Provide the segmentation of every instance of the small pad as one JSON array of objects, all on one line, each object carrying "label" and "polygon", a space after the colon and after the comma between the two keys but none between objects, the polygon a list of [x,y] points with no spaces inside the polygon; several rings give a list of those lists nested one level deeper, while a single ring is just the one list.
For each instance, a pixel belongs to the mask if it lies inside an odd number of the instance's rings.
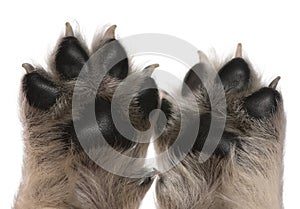
[{"label": "small pad", "polygon": [[88,55],[81,45],[77,38],[68,36],[70,37],[67,37],[63,38],[59,46],[55,59],[56,69],[58,72],[61,78],[65,80],[71,80],[77,78],[83,66],[88,59]]},{"label": "small pad", "polygon": [[42,110],[46,110],[48,109],[55,104],[57,99],[58,99],[60,92],[58,87],[52,82],[42,76],[36,72],[32,72],[34,73],[27,74],[24,76],[23,81],[23,89],[24,91],[29,104],[34,107],[38,108]]},{"label": "small pad", "polygon": [[254,117],[257,118],[262,118],[269,117],[271,114],[275,112],[278,105],[278,101],[280,100],[280,96],[279,92],[271,88],[265,87],[255,92],[251,95],[246,98],[244,102],[244,106],[249,114]]},{"label": "small pad", "polygon": [[224,87],[225,91],[231,90],[235,90],[239,91],[241,90],[248,85],[250,77],[250,69],[248,65],[244,59],[240,58],[234,58],[223,66],[218,73]]},{"label": "small pad", "polygon": [[121,61],[120,61],[114,65],[108,70],[108,74],[113,77],[118,79],[121,80],[127,77],[129,69],[129,64],[126,52],[122,45],[121,46],[120,42],[114,39],[109,40],[104,46],[103,46],[98,50],[101,50],[101,56],[104,58],[101,58],[104,70],[105,69],[106,69],[113,64],[117,60],[121,59]]}]

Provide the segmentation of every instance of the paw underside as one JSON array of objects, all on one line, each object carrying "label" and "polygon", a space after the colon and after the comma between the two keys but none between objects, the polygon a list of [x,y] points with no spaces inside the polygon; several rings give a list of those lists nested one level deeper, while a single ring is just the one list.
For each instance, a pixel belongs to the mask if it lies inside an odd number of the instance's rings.
[{"label": "paw underside", "polygon": [[[59,108],[72,109],[72,96],[75,84],[83,68],[86,67],[89,79],[95,77],[102,73],[106,74],[99,84],[90,84],[88,79],[82,85],[84,94],[95,93],[95,98],[91,100],[90,104],[86,102],[83,94],[82,107],[78,110],[79,118],[76,118],[77,122],[82,125],[75,135],[72,118],[69,122],[70,126],[64,131],[73,136],[73,141],[76,141],[76,135],[80,135],[90,141],[92,147],[97,141],[97,130],[100,130],[106,141],[112,146],[128,149],[135,143],[122,136],[117,129],[113,121],[111,111],[111,100],[114,90],[132,73],[127,55],[125,50],[118,40],[115,39],[115,25],[108,28],[104,34],[100,43],[93,43],[93,51],[89,52],[87,48],[81,39],[77,37],[69,23],[66,23],[66,29],[65,36],[58,41],[57,48],[53,54],[53,61],[49,72],[26,63],[23,66],[27,72],[22,81],[22,90],[31,110],[31,114],[25,115],[29,120],[33,113],[50,115],[59,120],[63,117],[68,118],[67,115],[56,115]],[[138,129],[143,129],[149,122],[149,114],[153,109],[157,109],[159,104],[158,91],[154,81],[150,76],[151,74],[144,73],[139,82],[130,84],[136,89],[131,102],[132,112],[129,112],[129,117],[131,121],[142,120],[140,124],[132,122],[133,126]],[[95,113],[97,124],[94,124],[86,115],[87,109],[92,107],[95,109]],[[94,58],[97,62],[93,65],[87,64],[89,59],[94,55],[99,57]],[[153,87],[142,91],[138,90],[149,85]],[[145,71],[158,66],[153,65],[145,68]],[[85,80],[81,77],[81,82]],[[96,50],[101,51],[99,54]]]},{"label": "paw underside", "polygon": [[[36,68],[28,64],[23,65],[27,72],[23,79],[23,91],[27,101],[30,106],[38,111],[42,111],[51,114],[60,106],[61,99],[67,96],[63,94],[72,94],[72,92],[65,92],[65,86],[77,79],[81,71],[91,56],[80,40],[75,36],[71,27],[68,23],[66,26],[66,36],[59,41],[55,54],[52,74],[42,69]],[[241,112],[252,120],[264,121],[272,117],[276,112],[281,102],[281,97],[276,88],[279,78],[278,77],[267,87],[252,90],[251,87],[252,70],[246,60],[241,57],[241,46],[239,44],[236,57],[231,60],[221,67],[218,72],[219,77],[227,98],[232,98],[235,94],[242,95],[238,98],[240,101],[240,109],[235,111]],[[120,146],[127,149],[133,145],[133,142],[124,137],[118,131],[113,121],[111,113],[111,94],[102,91],[95,99],[95,113],[97,121],[97,127],[83,117],[78,120],[82,120],[82,128],[76,133],[74,137],[78,134],[93,142],[98,138],[96,129],[99,129],[109,144],[113,146]],[[99,64],[98,70],[109,68],[104,78],[116,80],[116,87],[131,73],[126,52],[123,47],[115,38],[114,34],[115,26],[111,26],[106,32],[103,37],[102,43],[97,46],[102,49],[104,56]],[[153,110],[158,108],[160,102],[160,107],[168,119],[174,111],[174,104],[164,97],[159,103],[158,88],[153,88],[141,91],[137,91],[133,99],[139,111],[134,113],[132,117],[141,116],[137,119],[148,121],[149,113]],[[207,63],[200,62],[191,68],[184,79],[186,86],[195,94],[202,92],[206,92],[205,85],[198,75],[207,73],[205,67]],[[229,153],[232,146],[240,146],[239,134],[225,129],[221,139],[214,153],[220,156],[225,156]],[[200,114],[200,121],[199,130],[196,141],[193,147],[193,151],[201,151],[209,130],[212,115],[209,111]],[[140,88],[150,82],[154,87],[156,85],[154,80],[147,75],[143,81],[138,84]],[[105,66],[109,63],[113,62],[118,57],[125,57],[111,67]],[[80,111],[80,115],[84,116],[86,108],[91,107],[86,103]],[[204,97],[202,103],[207,103],[208,108],[210,98]],[[190,96],[183,87],[182,92],[183,97]],[[146,127],[139,127],[139,124],[133,124],[134,127],[142,130]],[[72,104],[68,104],[70,109]],[[74,122],[70,120],[70,125]],[[228,107],[232,104],[227,103]],[[101,90],[100,86],[97,91]],[[91,72],[95,72],[94,68]],[[132,121],[136,121],[134,117]]]},{"label": "paw underside", "polygon": [[[157,64],[146,67],[140,71],[133,71],[125,49],[115,37],[115,25],[108,28],[100,39],[96,39],[90,51],[82,39],[73,30],[69,23],[66,23],[65,36],[59,40],[51,58],[51,62],[48,70],[25,63],[23,66],[27,72],[22,80],[22,110],[25,117],[25,136],[26,146],[29,145],[29,159],[34,159],[42,173],[41,182],[46,182],[43,177],[57,178],[55,172],[63,170],[62,187],[69,191],[73,186],[69,187],[67,180],[78,177],[79,187],[83,185],[85,190],[76,192],[80,195],[86,192],[87,200],[78,200],[83,202],[84,208],[86,203],[98,205],[93,208],[105,207],[102,203],[108,201],[107,205],[115,205],[133,208],[129,203],[136,208],[153,182],[154,178],[159,172],[155,169],[151,170],[150,175],[145,165],[132,165],[143,171],[148,172],[146,177],[130,178],[115,175],[95,165],[94,161],[87,157],[85,150],[79,139],[84,139],[86,148],[96,152],[104,149],[93,149],[108,145],[128,157],[140,158],[145,157],[151,137],[156,135],[156,131],[160,130],[161,134],[155,142],[158,147],[165,149],[169,148],[168,153],[171,157],[172,152],[182,154],[182,148],[189,139],[185,139],[176,146],[170,147],[175,138],[173,132],[181,131],[185,137],[185,132],[194,131],[188,128],[193,126],[193,120],[185,120],[184,127],[177,127],[181,119],[176,99],[172,98],[164,92],[160,92],[155,82],[150,76]],[[181,90],[180,101],[188,101],[192,97],[196,98],[200,120],[195,141],[187,152],[192,154],[204,152],[205,145],[211,143],[207,138],[213,121],[225,120],[225,127],[215,127],[221,131],[221,138],[213,152],[217,159],[223,159],[242,150],[247,155],[240,155],[243,161],[253,153],[247,151],[254,139],[278,140],[277,133],[274,127],[274,120],[280,120],[282,100],[281,95],[276,89],[280,77],[275,78],[268,86],[262,86],[249,62],[243,58],[241,44],[237,48],[236,56],[218,69],[216,73],[211,74],[210,70],[214,70],[207,59],[200,53],[200,62],[196,64],[189,70],[184,79],[185,84]],[[184,186],[192,187],[201,181],[202,173],[197,173],[198,159],[191,157],[187,162],[192,164],[187,166],[190,177],[171,171],[169,176],[162,173],[157,185],[166,186],[166,190],[157,191],[164,195],[174,195],[168,201],[167,206],[171,203],[173,197],[182,200],[176,193],[185,192]],[[215,94],[216,89],[222,89],[225,96],[225,112],[217,112],[211,105],[211,101],[218,101],[218,94]],[[55,205],[57,201],[48,200],[49,190],[35,192],[40,185],[34,185],[33,189],[36,196],[29,197],[38,201],[44,198]],[[117,128],[112,110],[127,128],[128,122],[134,129],[129,129],[126,136]],[[154,131],[147,141],[139,141],[140,133],[150,129]],[[130,86],[131,94],[127,95],[127,91],[115,98],[118,87],[121,89]],[[26,189],[20,190],[21,195],[18,201],[22,202],[29,186],[24,184]],[[149,114],[156,109],[162,110],[154,118],[154,124]],[[129,106],[123,107],[126,96],[131,96]],[[183,112],[192,117],[195,111],[187,108]],[[198,190],[188,197],[192,200],[194,193],[201,194],[201,187],[194,187]],[[167,124],[160,124],[162,113],[167,120]],[[205,167],[205,174],[212,176],[216,173],[210,173],[210,168]],[[250,142],[245,149],[244,138],[251,138]],[[250,159],[246,166],[258,166]],[[74,101],[79,94],[80,104],[74,105]],[[65,167],[70,167],[71,173],[64,174]],[[171,180],[169,185],[162,183],[164,179]],[[120,161],[122,165],[130,170],[130,166]],[[261,153],[267,151],[262,143]],[[176,186],[173,190],[168,190],[168,186]],[[257,154],[260,147],[256,146],[254,150]],[[25,164],[25,169],[31,170],[29,165]],[[114,99],[117,101],[116,107],[112,104]],[[103,136],[106,142],[98,141]],[[63,189],[59,187],[58,192],[64,193]],[[215,158],[210,158],[215,162],[221,162]],[[59,167],[52,170],[51,165]],[[195,181],[192,175],[196,171]],[[71,200],[77,199],[71,195]],[[44,143],[45,138],[50,140]],[[105,159],[111,157],[107,154]],[[31,142],[38,139],[37,143]],[[185,182],[181,185],[182,178]],[[193,180],[191,185],[188,180]],[[173,179],[176,183],[172,185]]]},{"label": "paw underside", "polygon": [[[225,120],[225,130],[221,130],[223,134],[214,152],[215,156],[223,157],[228,156],[232,148],[239,149],[243,149],[242,141],[242,137],[247,135],[247,128],[250,130],[252,126],[268,126],[274,116],[278,114],[279,108],[282,103],[281,95],[276,89],[280,77],[275,78],[268,86],[258,86],[253,85],[254,82],[258,83],[255,72],[251,68],[250,64],[242,57],[242,48],[240,43],[236,52],[236,56],[225,64],[219,69],[217,69],[217,75],[212,75],[207,66],[209,66],[208,59],[203,59],[203,54],[199,51],[200,62],[194,65],[187,73],[184,79],[185,84],[182,88],[182,94],[183,98],[193,97],[198,99],[199,106],[200,121],[199,128],[195,143],[192,148],[192,152],[201,152],[205,143],[210,143],[206,141],[210,128],[212,117],[217,121],[221,118]],[[210,87],[209,91],[214,92],[220,84],[224,90],[227,108],[226,113],[220,114],[216,117],[212,112],[210,100],[215,98],[209,98],[206,87]],[[162,99],[162,104],[161,108],[167,119],[172,120],[172,116],[178,112],[178,107],[176,104],[176,99],[167,97]],[[174,146],[173,150],[179,150],[182,148]],[[188,128],[182,132],[189,132]],[[192,126],[192,124],[187,124],[186,127]],[[187,119],[186,123],[190,123]],[[199,97],[200,93],[203,96]],[[167,128],[172,129],[172,127]]]}]

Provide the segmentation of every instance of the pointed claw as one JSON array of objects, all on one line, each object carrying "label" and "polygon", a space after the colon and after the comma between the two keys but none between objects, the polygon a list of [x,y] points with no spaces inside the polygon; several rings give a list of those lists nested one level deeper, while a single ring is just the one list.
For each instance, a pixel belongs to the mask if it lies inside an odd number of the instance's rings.
[{"label": "pointed claw", "polygon": [[145,67],[143,71],[148,72],[146,73],[150,73],[148,74],[151,75],[155,69],[159,67],[159,64],[155,63],[157,64],[148,65],[150,66]]},{"label": "pointed claw", "polygon": [[199,50],[197,51],[198,55],[200,64],[201,63],[209,63],[208,57],[207,57],[205,53]]},{"label": "pointed claw", "polygon": [[158,65],[160,64],[155,63],[157,64],[152,64],[146,67],[145,70],[148,69],[146,70],[150,69],[154,68],[154,69],[160,66]]},{"label": "pointed claw", "polygon": [[115,25],[113,25],[109,27],[104,34],[103,38],[104,40],[108,40],[115,39],[115,31],[117,26]]},{"label": "pointed claw", "polygon": [[66,22],[65,25],[65,35],[66,37],[70,36],[74,36],[74,33],[72,27],[69,22]]},{"label": "pointed claw", "polygon": [[146,71],[151,70],[152,71],[159,67],[159,64],[155,63],[157,64],[148,65],[148,66],[143,69],[146,70],[148,70]]},{"label": "pointed claw", "polygon": [[29,73],[30,73],[34,71],[35,69],[34,68],[31,64],[27,63],[23,63],[22,66],[28,74]]},{"label": "pointed claw", "polygon": [[277,77],[269,84],[269,88],[276,89],[277,86],[279,81],[281,78],[279,75],[278,77]]},{"label": "pointed claw", "polygon": [[242,44],[240,43],[238,43],[236,50],[235,57],[238,58],[242,58]]}]

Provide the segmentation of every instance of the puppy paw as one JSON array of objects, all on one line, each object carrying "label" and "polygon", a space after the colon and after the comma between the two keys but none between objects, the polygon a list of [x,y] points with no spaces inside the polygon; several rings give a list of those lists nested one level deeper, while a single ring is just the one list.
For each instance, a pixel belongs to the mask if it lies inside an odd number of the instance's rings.
[{"label": "puppy paw", "polygon": [[[142,139],[137,131],[150,129],[149,113],[158,107],[159,98],[155,82],[150,76],[149,69],[157,66],[151,66],[141,71],[133,71],[125,50],[119,41],[115,39],[115,32],[116,26],[109,27],[102,36],[93,43],[92,50],[89,50],[79,33],[74,32],[70,24],[66,23],[65,35],[59,39],[57,46],[50,58],[48,70],[28,64],[22,64],[26,71],[22,81],[21,98],[22,120],[24,127],[24,135],[25,153],[23,182],[20,188],[15,208],[34,208],[47,207],[70,208],[138,208],[143,197],[151,185],[153,178],[146,176],[135,177],[121,176],[115,174],[125,168],[127,162],[120,161],[116,164],[111,163],[114,173],[103,168],[95,160],[99,159],[109,163],[112,156],[107,151],[109,147],[122,155],[129,157],[145,157],[150,137],[146,136]],[[129,126],[133,127],[129,138],[124,136],[117,127],[112,114],[113,109],[118,119],[130,118],[121,122]],[[130,95],[120,94],[115,97],[116,88],[127,86],[131,87]],[[130,96],[128,107],[121,103]],[[113,100],[117,101],[114,108],[112,104]],[[147,171],[139,164],[141,170]],[[150,85],[151,89],[144,89]]]}]

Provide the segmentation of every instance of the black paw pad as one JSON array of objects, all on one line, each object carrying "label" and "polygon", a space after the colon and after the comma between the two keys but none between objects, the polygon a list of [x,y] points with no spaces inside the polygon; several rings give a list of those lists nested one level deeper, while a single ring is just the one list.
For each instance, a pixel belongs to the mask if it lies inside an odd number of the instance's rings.
[{"label": "black paw pad", "polygon": [[34,107],[44,110],[46,110],[55,104],[57,99],[58,99],[60,92],[58,87],[52,82],[43,77],[39,74],[35,72],[28,74],[26,74],[23,80],[23,89],[24,91],[29,104]]},{"label": "black paw pad", "polygon": [[250,77],[250,70],[248,65],[243,58],[234,58],[223,66],[218,73],[225,90],[238,90],[236,91],[242,90],[246,85],[247,87]]},{"label": "black paw pad", "polygon": [[203,84],[201,80],[202,77],[202,79],[206,77],[205,64],[201,63],[197,63],[199,64],[194,65],[191,70],[189,70],[184,79],[184,83],[187,85],[182,87],[182,94],[183,96],[187,95],[188,91],[187,88],[189,88],[192,92],[199,89],[203,88]]},{"label": "black paw pad", "polygon": [[[209,146],[215,146],[209,141],[207,141],[207,136],[208,136],[211,124],[211,114],[207,113],[206,114],[202,114],[200,117],[200,124],[199,131],[197,137],[197,138],[193,147],[193,151],[196,151],[201,152],[201,151],[205,152],[206,151],[202,149],[205,143]],[[234,133],[223,130],[223,133],[219,142],[213,154],[220,157],[224,157],[228,155],[230,153],[230,149],[232,145],[237,143],[238,141],[238,137]]]},{"label": "black paw pad", "polygon": [[223,157],[228,156],[229,153],[232,145],[239,145],[239,141],[237,135],[231,132],[225,131],[224,132],[220,141],[216,149],[215,150],[214,154],[218,156]]},{"label": "black paw pad", "polygon": [[61,78],[65,79],[66,80],[70,80],[78,77],[79,74],[83,66],[88,59],[88,55],[81,45],[79,41],[74,37],[66,37],[64,38],[63,38],[60,44],[55,58],[56,68]]},{"label": "black paw pad", "polygon": [[[97,98],[96,100],[95,107],[96,118],[98,123],[98,125],[104,137],[109,144],[114,147],[120,147],[128,149],[132,146],[133,142],[124,137],[123,136],[117,129],[113,120],[111,111],[113,111],[111,108],[111,103],[101,98]],[[134,138],[134,134],[133,132],[129,133],[127,132],[130,138]]]},{"label": "black paw pad", "polygon": [[143,116],[145,119],[149,119],[149,115],[151,112],[153,110],[158,108],[159,96],[158,90],[155,82],[152,78],[148,77],[147,77],[142,85],[143,89],[144,87],[145,89],[138,93],[137,100],[139,108],[143,111]]},{"label": "black paw pad", "polygon": [[278,105],[278,101],[280,100],[280,96],[279,92],[271,88],[266,87],[259,90],[246,98],[244,102],[244,106],[249,114],[254,117],[257,118],[263,118],[268,117],[273,113],[275,112]]},{"label": "black paw pad", "polygon": [[[118,130],[116,127],[112,117],[111,103],[103,98],[97,98],[95,102],[95,106],[91,104],[86,105],[82,111],[80,120],[76,122],[77,125],[76,130],[76,134],[78,138],[80,138],[82,145],[87,148],[102,146],[104,145],[104,140],[111,146],[115,148],[121,148],[128,149],[132,146],[133,142],[124,137]],[[134,137],[134,133],[128,133],[127,131],[127,135],[132,138]],[[95,112],[90,110],[94,108]],[[95,123],[95,115],[97,123]],[[102,136],[98,134],[101,132]],[[117,116],[121,119],[122,117]],[[122,120],[120,123],[123,124]]]},{"label": "black paw pad", "polygon": [[[108,74],[113,77],[118,79],[121,80],[127,77],[129,69],[129,64],[127,55],[125,50],[118,40],[114,40],[116,39],[112,39],[107,43],[101,48],[100,47],[101,53],[102,55],[103,53],[103,68],[105,69],[109,68]],[[113,67],[108,67],[111,66]]]}]

